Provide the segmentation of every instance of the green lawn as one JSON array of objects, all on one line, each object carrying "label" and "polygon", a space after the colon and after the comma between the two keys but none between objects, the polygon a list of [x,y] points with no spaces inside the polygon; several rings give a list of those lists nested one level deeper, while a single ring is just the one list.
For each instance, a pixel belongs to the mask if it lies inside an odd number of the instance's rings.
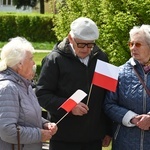
[{"label": "green lawn", "polygon": [[111,150],[111,143],[110,146],[102,149],[103,150]]},{"label": "green lawn", "polygon": [[36,64],[37,65],[41,65],[41,63],[42,59],[49,53],[45,52],[39,53],[35,52],[34,55],[34,60]]}]

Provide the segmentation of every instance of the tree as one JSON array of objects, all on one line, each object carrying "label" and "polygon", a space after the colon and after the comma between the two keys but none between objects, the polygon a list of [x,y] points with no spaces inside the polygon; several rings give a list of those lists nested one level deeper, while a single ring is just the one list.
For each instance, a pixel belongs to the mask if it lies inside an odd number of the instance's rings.
[{"label": "tree", "polygon": [[[16,5],[16,8],[19,9],[22,7],[24,7],[24,11],[25,10],[29,7],[35,7],[38,1],[38,0],[13,0],[14,5]],[[42,14],[46,13],[45,12],[44,0],[39,0],[40,3],[40,13]],[[45,1],[48,2],[48,0]]]},{"label": "tree", "polygon": [[24,9],[27,9],[28,6],[33,7],[35,7],[37,3],[37,0],[13,0],[14,5],[16,5],[16,8],[19,9],[20,9],[23,5]]},{"label": "tree", "polygon": [[45,12],[44,0],[40,0],[40,14],[44,14]]},{"label": "tree", "polygon": [[99,28],[100,32],[100,36],[98,40],[96,41],[108,55],[111,63],[115,64],[116,65],[120,65],[122,64],[130,58],[130,52],[127,44],[128,42],[129,34],[128,34],[130,29],[135,25],[148,24],[150,21],[150,16],[149,18],[150,11],[149,7],[150,5],[150,1],[148,0],[94,0],[65,0],[64,3],[57,3],[58,9],[57,7],[58,13],[54,19],[54,30],[58,39],[58,40],[62,40],[63,37],[67,35],[70,29],[70,26],[69,28],[71,22],[78,17],[82,16],[89,17],[94,21],[95,21]]}]

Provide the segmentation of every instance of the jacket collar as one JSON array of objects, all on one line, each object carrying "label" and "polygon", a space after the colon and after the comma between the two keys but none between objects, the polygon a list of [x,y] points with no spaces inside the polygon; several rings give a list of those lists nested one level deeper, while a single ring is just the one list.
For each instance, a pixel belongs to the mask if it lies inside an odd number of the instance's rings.
[{"label": "jacket collar", "polygon": [[[69,40],[66,36],[66,39],[65,37],[63,41],[58,43],[55,47],[54,50],[58,51],[60,53],[70,56],[70,55],[74,55],[73,52],[72,48],[69,42]],[[95,46],[91,52],[91,56],[95,56],[99,51],[100,50],[97,46],[96,44]]]}]

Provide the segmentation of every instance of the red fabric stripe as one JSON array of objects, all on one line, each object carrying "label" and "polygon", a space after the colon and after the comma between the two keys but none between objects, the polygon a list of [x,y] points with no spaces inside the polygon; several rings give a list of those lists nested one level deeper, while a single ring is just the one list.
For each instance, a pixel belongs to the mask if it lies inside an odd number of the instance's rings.
[{"label": "red fabric stripe", "polygon": [[59,107],[62,108],[68,112],[70,112],[77,104],[74,100],[70,99],[67,100]]},{"label": "red fabric stripe", "polygon": [[115,92],[116,90],[118,80],[117,82],[117,80],[104,75],[100,74],[96,72],[95,71],[92,83],[93,84],[97,86],[99,86],[111,91]]}]

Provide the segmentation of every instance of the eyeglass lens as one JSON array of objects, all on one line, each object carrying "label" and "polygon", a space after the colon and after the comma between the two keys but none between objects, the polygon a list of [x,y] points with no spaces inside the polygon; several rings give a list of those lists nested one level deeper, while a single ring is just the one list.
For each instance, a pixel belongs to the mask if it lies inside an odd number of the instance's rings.
[{"label": "eyeglass lens", "polygon": [[95,43],[77,43],[74,38],[75,43],[76,43],[78,48],[84,48],[86,46],[89,48],[93,48],[95,45]]},{"label": "eyeglass lens", "polygon": [[95,43],[77,43],[78,48],[84,48],[86,46],[89,48],[91,48],[95,46]]},{"label": "eyeglass lens", "polygon": [[133,42],[129,42],[128,44],[130,48],[134,46],[134,45],[139,48],[139,46],[140,48],[142,44],[137,42],[138,43]]}]

